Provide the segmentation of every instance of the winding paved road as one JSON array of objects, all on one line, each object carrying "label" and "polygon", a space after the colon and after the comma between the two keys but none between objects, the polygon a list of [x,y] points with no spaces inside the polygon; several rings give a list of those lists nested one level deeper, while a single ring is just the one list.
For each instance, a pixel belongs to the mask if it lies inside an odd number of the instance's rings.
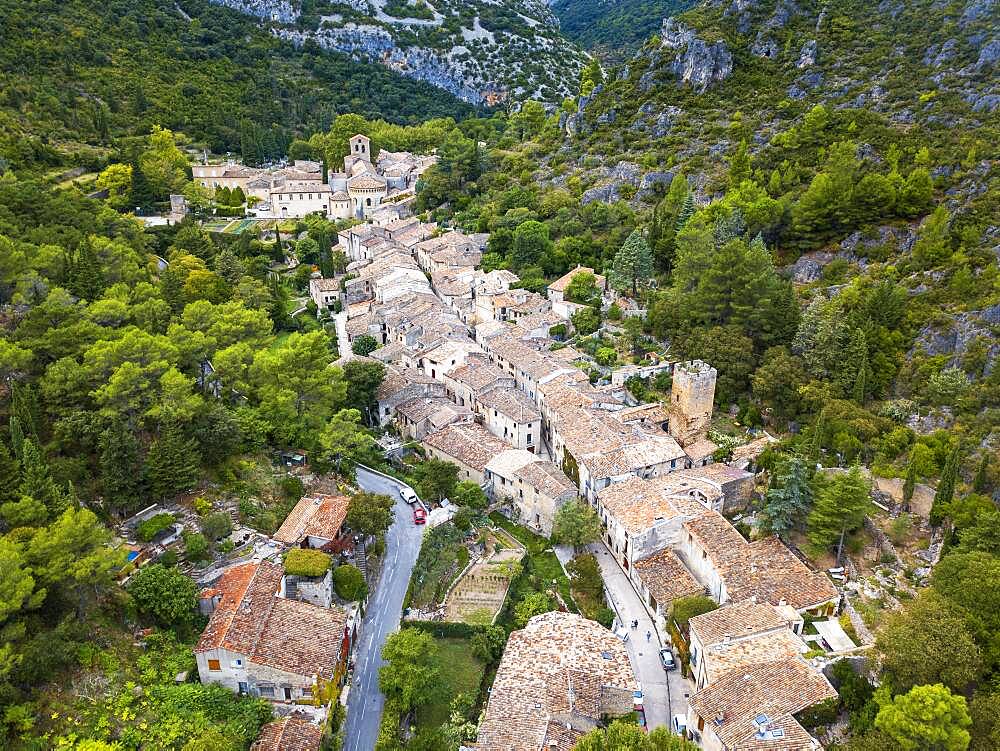
[{"label": "winding paved road", "polygon": [[424,527],[413,524],[412,509],[400,499],[398,491],[404,484],[358,467],[356,475],[359,486],[366,491],[385,494],[395,499],[395,519],[386,536],[386,559],[377,585],[369,602],[360,633],[355,668],[348,701],[344,751],[373,751],[385,700],[378,687],[378,672],[382,664],[381,649],[388,635],[397,630],[402,613],[402,605],[412,569],[418,556]]}]

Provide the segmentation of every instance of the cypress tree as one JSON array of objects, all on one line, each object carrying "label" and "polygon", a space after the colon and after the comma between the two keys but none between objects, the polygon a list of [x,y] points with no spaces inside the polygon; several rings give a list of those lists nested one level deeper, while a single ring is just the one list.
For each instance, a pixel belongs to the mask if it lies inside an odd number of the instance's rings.
[{"label": "cypress tree", "polygon": [[9,425],[9,430],[11,438],[11,444],[15,458],[23,459],[23,453],[25,438],[19,418],[15,415],[10,418]]},{"label": "cypress tree", "polygon": [[144,173],[138,161],[132,162],[132,178],[129,199],[129,205],[141,212],[150,211],[155,199],[152,187],[147,177]]},{"label": "cypress tree", "polygon": [[164,425],[157,440],[152,443],[147,459],[147,466],[150,485],[155,498],[159,500],[189,489],[194,486],[198,479],[199,469],[197,458],[197,449],[195,441],[186,437],[182,426],[177,421],[170,421]]},{"label": "cypress tree", "polygon": [[131,510],[141,498],[143,470],[138,441],[134,433],[123,420],[117,419],[103,432],[100,442],[100,459],[105,498],[111,507],[119,511]]},{"label": "cypress tree", "polygon": [[826,408],[824,407],[820,412],[814,425],[813,430],[811,452],[812,458],[817,461],[821,455],[825,437]]},{"label": "cypress tree", "polygon": [[908,464],[903,487],[903,502],[904,510],[908,510],[910,505],[915,488],[916,480],[916,464],[912,457]]},{"label": "cypress tree", "polygon": [[684,201],[682,205],[675,224],[675,231],[678,232],[688,223],[695,210],[693,196],[689,191],[685,196]]},{"label": "cypress tree", "polygon": [[12,414],[18,419],[19,423],[28,436],[37,440],[41,423],[41,410],[36,391],[31,384],[15,384],[12,393]]},{"label": "cypress tree", "polygon": [[4,443],[0,440],[0,504],[19,501],[20,495],[19,489],[21,482],[20,464]]},{"label": "cypress tree", "polygon": [[988,491],[990,483],[989,480],[989,453],[984,453],[978,466],[973,481],[973,490],[977,493],[984,494]]},{"label": "cypress tree", "polygon": [[942,522],[948,510],[948,506],[953,499],[957,480],[959,459],[959,448],[957,444],[952,450],[947,459],[940,478],[935,494],[930,514],[930,524],[937,526]]}]

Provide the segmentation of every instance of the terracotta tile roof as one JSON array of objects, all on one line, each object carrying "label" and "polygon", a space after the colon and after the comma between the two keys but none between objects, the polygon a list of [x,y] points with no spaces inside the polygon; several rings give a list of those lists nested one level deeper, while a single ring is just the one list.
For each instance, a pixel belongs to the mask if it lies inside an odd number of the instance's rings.
[{"label": "terracotta tile roof", "polygon": [[[797,751],[814,748],[812,739],[792,715],[826,699],[835,697],[836,693],[829,681],[798,657],[751,666],[734,671],[692,695],[690,701],[691,708],[705,720],[705,733],[713,732],[728,751],[752,751],[767,749],[774,751]],[[759,726],[756,722],[758,717],[767,721]]]},{"label": "terracotta tile roof", "polygon": [[592,268],[580,266],[576,267],[555,281],[548,285],[548,289],[556,291],[564,291],[571,281],[574,276],[582,272],[594,274],[598,290],[603,290],[606,285],[604,276],[596,274]]},{"label": "terracotta tile roof", "polygon": [[569,494],[575,495],[577,490],[576,486],[557,465],[549,461],[537,461],[524,465],[515,473],[524,482],[546,497],[555,498]]},{"label": "terracotta tile roof", "polygon": [[263,727],[258,738],[251,747],[251,751],[320,751],[323,732],[321,728],[307,721],[294,717],[284,717]]},{"label": "terracotta tile roof", "polygon": [[684,452],[691,460],[696,462],[712,455],[718,449],[718,445],[705,437],[684,446]]},{"label": "terracotta tile roof", "polygon": [[805,642],[789,628],[781,627],[773,630],[736,639],[729,642],[718,643],[706,648],[701,656],[706,670],[708,684],[713,683],[735,670],[741,670],[756,664],[800,657],[809,650]]},{"label": "terracotta tile roof", "polygon": [[670,475],[661,478],[645,479],[630,477],[622,482],[612,484],[598,493],[598,497],[605,510],[632,535],[640,534],[660,522],[680,517],[695,518],[706,512],[706,505],[683,492],[684,488]]},{"label": "terracotta tile roof", "polygon": [[616,695],[628,699],[637,686],[624,644],[608,630],[593,621],[568,613],[552,612],[532,618],[524,629],[512,633],[500,662],[475,747],[485,751],[539,751],[548,738],[565,747],[574,740],[572,735],[555,731],[551,726],[553,719],[563,720],[566,716],[581,715],[593,721],[600,719],[606,700]]},{"label": "terracotta tile roof", "polygon": [[635,562],[632,566],[636,574],[645,585],[653,598],[661,607],[666,608],[674,599],[706,593],[705,588],[694,579],[674,552],[667,548]]},{"label": "terracotta tile roof", "polygon": [[450,425],[443,429],[427,435],[422,441],[460,463],[482,472],[490,460],[499,453],[509,449],[508,445],[481,426],[475,423],[461,423]]},{"label": "terracotta tile roof", "polygon": [[477,397],[478,403],[487,409],[495,410],[518,424],[534,422],[541,419],[541,415],[534,402],[527,394],[520,390],[507,388],[497,388]]},{"label": "terracotta tile roof", "polygon": [[475,393],[495,385],[499,382],[509,383],[513,387],[512,377],[493,365],[476,361],[468,358],[465,364],[450,371],[448,375],[451,379],[466,386]]},{"label": "terracotta tile roof", "polygon": [[337,537],[346,516],[349,500],[346,496],[336,495],[319,494],[302,497],[273,536],[276,541],[291,545],[297,544],[309,535],[331,540]]},{"label": "terracotta tile roof", "polygon": [[346,614],[339,608],[324,608],[308,603],[278,597],[284,572],[281,566],[265,561],[238,565],[227,570],[211,590],[204,592],[203,596],[214,594],[221,597],[194,651],[201,652],[222,648],[244,656],[249,662],[273,667],[302,676],[318,675],[327,679],[332,678],[339,661],[340,637],[346,624]]},{"label": "terracotta tile roof", "polygon": [[738,601],[752,598],[778,606],[782,600],[796,609],[807,608],[838,598],[837,591],[825,575],[813,571],[801,561],[775,535],[749,544],[728,521],[714,510],[685,523],[685,528],[698,540],[722,578],[729,600]]},{"label": "terracotta tile roof", "polygon": [[723,642],[727,639],[739,638],[747,635],[780,628],[787,628],[787,622],[773,605],[749,600],[729,604],[712,611],[691,618],[688,624],[693,636],[695,634],[704,647]]},{"label": "terracotta tile roof", "polygon": [[365,173],[348,180],[348,189],[376,189],[385,188],[386,182],[384,178],[369,173]]}]

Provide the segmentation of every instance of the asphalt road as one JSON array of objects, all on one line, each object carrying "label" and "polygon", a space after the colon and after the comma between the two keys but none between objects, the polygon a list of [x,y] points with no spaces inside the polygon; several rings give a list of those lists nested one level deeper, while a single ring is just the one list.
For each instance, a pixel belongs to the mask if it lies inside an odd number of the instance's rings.
[{"label": "asphalt road", "polygon": [[[602,541],[587,547],[597,559],[605,585],[619,619],[628,628],[630,637],[626,645],[636,677],[642,688],[648,729],[669,725],[674,714],[687,714],[689,696],[692,691],[691,684],[681,676],[679,669],[665,671],[661,664],[658,651],[662,645],[654,623],[628,578]],[[631,629],[633,619],[639,622],[637,628]]]},{"label": "asphalt road", "polygon": [[388,495],[396,500],[394,521],[386,536],[386,560],[377,585],[369,602],[359,638],[353,681],[349,692],[344,751],[373,751],[383,710],[384,698],[378,687],[378,672],[382,665],[381,650],[387,637],[398,629],[402,611],[402,605],[412,569],[419,552],[424,527],[415,525],[412,516],[412,509],[399,498],[399,489],[403,484],[360,468],[356,471],[358,483],[363,490]]}]

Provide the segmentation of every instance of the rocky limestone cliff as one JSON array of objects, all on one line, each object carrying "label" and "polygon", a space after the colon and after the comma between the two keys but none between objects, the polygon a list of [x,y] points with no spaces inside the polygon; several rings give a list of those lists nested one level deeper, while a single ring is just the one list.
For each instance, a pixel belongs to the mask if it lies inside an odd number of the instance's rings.
[{"label": "rocky limestone cliff", "polygon": [[300,46],[310,41],[325,49],[358,55],[407,76],[432,83],[469,102],[490,104],[532,98],[555,103],[574,93],[586,55],[559,34],[557,20],[544,0],[405,0],[342,0],[325,4],[324,15],[303,16],[298,0],[209,0],[259,18],[277,36]]},{"label": "rocky limestone cliff", "polygon": [[689,85],[697,91],[703,93],[712,83],[724,80],[732,73],[733,58],[725,43],[721,41],[709,44],[697,36],[696,32],[675,18],[670,18],[663,21],[661,33],[661,47],[674,57],[668,67],[679,82]]}]

